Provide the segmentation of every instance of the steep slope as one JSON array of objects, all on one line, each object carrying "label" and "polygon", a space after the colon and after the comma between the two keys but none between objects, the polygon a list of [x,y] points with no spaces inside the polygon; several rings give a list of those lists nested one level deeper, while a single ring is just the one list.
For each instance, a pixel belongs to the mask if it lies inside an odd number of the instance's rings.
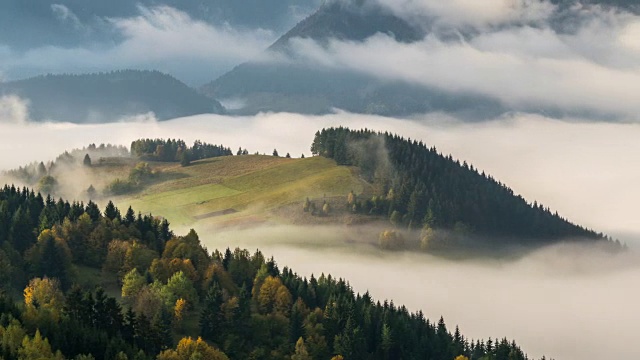
[{"label": "steep slope", "polygon": [[510,243],[541,244],[567,239],[589,239],[594,241],[605,240],[605,236],[572,223],[537,202],[528,202],[506,185],[467,164],[441,154],[433,147],[429,148],[421,142],[407,140],[396,135],[365,130],[355,131],[344,128],[329,128],[317,133],[312,148],[313,153],[335,159],[338,164],[359,167],[363,178],[371,182],[378,191],[375,198],[353,200],[353,210],[358,212],[388,216],[394,225],[427,230],[442,228],[452,229],[461,235],[472,234]]},{"label": "steep slope", "polygon": [[[241,114],[251,114],[263,111],[287,111],[316,114],[330,112],[335,107],[357,112],[387,114],[405,114],[423,111],[441,106],[447,108],[448,100],[456,101],[455,108],[463,103],[452,99],[440,101],[432,101],[435,96],[430,91],[400,84],[386,83],[364,76],[349,72],[323,69],[303,62],[271,63],[250,62],[240,65],[218,79],[202,87],[202,92],[218,99],[243,99],[246,106],[234,112]],[[307,38],[322,42],[333,39],[360,41],[378,33],[387,34],[401,42],[412,42],[421,39],[424,35],[423,31],[400,18],[390,14],[375,6],[357,5],[353,2],[327,2],[315,13],[298,24],[278,40],[269,48],[268,52],[285,54],[289,51],[290,41],[295,38]]]},{"label": "steep slope", "polygon": [[391,34],[397,41],[410,42],[420,40],[424,35],[421,29],[411,25],[402,19],[390,14],[377,6],[361,6],[348,2],[328,2],[312,15],[302,21],[284,35],[270,48],[279,49],[286,47],[291,38],[311,38],[319,41],[332,39],[361,41],[377,33]]},{"label": "steep slope", "polygon": [[216,101],[206,97],[171,76],[155,71],[144,71],[127,70],[107,73],[76,75],[48,75],[7,83],[0,83],[0,95],[16,95],[29,101],[30,118],[37,121],[50,120],[80,123],[117,121],[122,117],[152,112],[161,120],[204,113],[222,113],[225,109]]}]

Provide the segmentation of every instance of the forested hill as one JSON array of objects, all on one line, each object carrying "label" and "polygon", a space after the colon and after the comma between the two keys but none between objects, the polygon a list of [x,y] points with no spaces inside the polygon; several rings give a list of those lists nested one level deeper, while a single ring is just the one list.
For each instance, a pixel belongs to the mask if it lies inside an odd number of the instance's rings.
[{"label": "forested hill", "polygon": [[529,203],[521,196],[514,194],[513,190],[483,172],[479,173],[473,166],[438,153],[435,147],[428,148],[424,143],[405,139],[396,135],[365,130],[355,131],[343,127],[325,129],[317,132],[311,149],[313,153],[335,159],[338,164],[358,166],[366,179],[376,185],[379,194],[372,199],[361,199],[352,201],[355,211],[386,215],[399,226],[433,229],[454,229],[458,232],[486,236],[511,242],[538,244],[569,238],[595,241],[607,239],[602,235],[572,223],[537,202]]},{"label": "forested hill", "polygon": [[16,95],[28,101],[30,118],[37,121],[48,120],[81,123],[91,123],[117,121],[123,117],[153,112],[160,120],[205,113],[221,113],[225,111],[220,103],[204,96],[173,77],[156,71],[145,71],[125,70],[106,73],[75,75],[48,75],[7,83],[0,83],[0,95]]},{"label": "forested hill", "polygon": [[402,19],[378,7],[364,8],[348,1],[329,1],[316,12],[299,23],[274,43],[270,49],[275,50],[282,50],[286,47],[289,40],[293,38],[308,38],[319,40],[335,39],[361,41],[377,33],[383,33],[391,35],[397,40],[403,42],[411,42],[420,40],[424,35],[421,29],[408,23]]},{"label": "forested hill", "polygon": [[[450,332],[442,318],[437,322],[426,320],[421,312],[413,313],[391,302],[376,302],[367,294],[355,294],[346,281],[326,276],[302,278],[285,266],[281,271],[273,259],[267,260],[258,250],[253,254],[239,249],[208,253],[193,230],[185,236],[174,236],[166,220],[135,214],[134,210],[120,211],[110,201],[103,212],[92,202],[85,205],[46,198],[29,190],[6,186],[0,190],[0,357],[7,359],[145,360],[218,359],[443,359],[523,360],[528,358],[516,344],[505,339],[481,341],[466,338],[456,329]],[[23,294],[18,307],[9,294]]]}]

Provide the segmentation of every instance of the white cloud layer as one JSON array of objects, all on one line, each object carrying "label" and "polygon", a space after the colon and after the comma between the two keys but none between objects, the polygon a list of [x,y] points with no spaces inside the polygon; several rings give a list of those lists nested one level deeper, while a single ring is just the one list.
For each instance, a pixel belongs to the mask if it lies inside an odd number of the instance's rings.
[{"label": "white cloud layer", "polygon": [[[624,12],[615,12],[596,7],[576,8],[571,11],[573,29],[559,30],[564,24],[551,25],[550,11],[537,9],[537,7],[554,9],[547,2],[494,0],[496,7],[486,6],[485,12],[475,10],[478,6],[485,8],[485,2],[458,0],[452,2],[399,0],[391,6],[396,9],[414,6],[423,7],[428,14],[435,13],[454,24],[445,37],[439,35],[436,25],[423,41],[408,44],[398,42],[386,35],[378,34],[362,42],[337,41],[321,44],[309,39],[293,39],[293,59],[331,68],[352,70],[390,81],[402,81],[440,89],[447,92],[480,94],[499,100],[509,108],[517,110],[542,111],[558,110],[572,114],[587,113],[594,117],[612,117],[626,121],[640,121],[640,102],[636,101],[640,90],[640,17]],[[464,17],[466,12],[457,12],[458,8],[466,9],[475,27],[471,30],[456,24],[455,14]],[[451,40],[451,31],[460,31],[458,40]],[[520,17],[533,20],[519,22]],[[487,26],[493,22],[501,26]]]},{"label": "white cloud layer", "polygon": [[[339,125],[393,132],[436,146],[440,151],[466,161],[494,176],[531,201],[537,200],[576,222],[613,234],[638,234],[640,223],[636,212],[640,197],[640,169],[634,165],[640,163],[640,125],[628,124],[568,122],[524,114],[478,124],[464,124],[444,114],[431,114],[408,120],[342,113],[322,116],[307,116],[296,114],[262,114],[252,117],[198,116],[157,123],[148,115],[128,118],[122,123],[83,125],[56,123],[17,123],[14,119],[25,119],[19,99],[3,99],[0,104],[12,111],[0,113],[0,152],[7,155],[0,158],[0,170],[34,161],[49,160],[65,150],[102,142],[127,145],[134,139],[145,137],[180,138],[190,142],[196,139],[269,154],[275,147],[282,153],[289,152],[295,157],[302,153],[308,154],[314,133],[323,127]],[[268,255],[274,254],[281,267],[287,265],[306,275],[323,272],[348,278],[358,292],[369,290],[378,299],[389,298],[414,310],[423,309],[430,318],[436,319],[443,314],[449,325],[459,324],[464,334],[476,338],[509,336],[533,356],[549,355],[558,359],[615,358],[631,357],[636,350],[633,340],[635,326],[640,319],[634,309],[635,297],[629,293],[640,273],[637,257],[608,259],[571,249],[549,249],[513,263],[476,263],[446,262],[426,255],[382,254],[369,245],[356,249],[328,241],[345,228],[336,229],[303,229],[281,228],[223,232],[197,228],[209,248],[232,246],[259,247]],[[319,240],[326,248],[315,246],[311,250],[292,246],[301,239]],[[632,237],[623,237],[635,251],[640,243]],[[246,239],[260,239],[257,243]]]},{"label": "white cloud layer", "polygon": [[81,30],[85,28],[73,11],[72,11],[66,6],[62,4],[52,4],[51,9],[54,15],[59,21],[63,23],[68,23],[72,25],[76,30]]},{"label": "white cloud layer", "polygon": [[[323,127],[344,126],[394,132],[436,146],[441,152],[466,161],[494,176],[531,201],[537,200],[571,220],[583,225],[618,236],[623,236],[621,240],[634,241],[636,235],[640,235],[640,222],[636,209],[640,196],[637,185],[640,181],[640,170],[634,164],[640,163],[640,126],[635,124],[620,124],[559,121],[535,115],[520,114],[479,124],[464,124],[442,114],[424,115],[412,121],[373,116],[340,113],[323,116],[307,116],[296,114],[262,114],[252,117],[233,117],[205,115],[157,123],[148,115],[127,118],[125,122],[101,125],[39,124],[16,125],[14,120],[9,123],[0,119],[1,153],[13,155],[0,158],[0,169],[15,167],[34,161],[51,160],[63,151],[100,142],[127,145],[133,140],[145,137],[178,137],[190,142],[198,139],[212,143],[221,143],[234,149],[239,147],[270,154],[275,147],[282,153],[290,152],[294,157],[303,153],[308,156],[314,133]],[[21,107],[17,106],[10,113],[14,119],[22,119]]]},{"label": "white cloud layer", "polygon": [[462,26],[467,25],[477,27],[517,23],[533,23],[542,21],[548,18],[556,7],[547,1],[529,0],[486,0],[482,1],[470,0],[451,0],[447,1],[431,0],[377,0],[380,4],[387,7],[399,16],[415,20],[430,18],[435,18],[436,22],[446,25]]},{"label": "white cloud layer", "polygon": [[0,125],[5,124],[26,124],[29,120],[28,102],[16,96],[10,95],[0,97]]},{"label": "white cloud layer", "polygon": [[543,249],[517,261],[459,261],[445,260],[425,254],[401,252],[383,252],[370,245],[345,244],[345,227],[317,228],[291,227],[262,227],[257,229],[234,229],[230,231],[197,229],[203,242],[209,249],[246,248],[252,251],[258,247],[267,258],[273,255],[281,268],[286,265],[302,276],[326,274],[347,279],[357,292],[369,291],[376,300],[392,299],[396,306],[405,305],[411,311],[423,310],[426,317],[435,322],[443,315],[450,331],[459,325],[461,333],[471,338],[506,338],[515,340],[532,359],[549,358],[567,360],[634,358],[637,353],[635,328],[640,320],[640,312],[636,311],[638,294],[635,286],[640,273],[637,254],[612,258],[578,248],[560,246]]},{"label": "white cloud layer", "polygon": [[[31,49],[24,52],[16,52],[8,48],[0,49],[0,71],[12,73],[20,69],[28,69],[31,73],[111,71],[115,69],[130,68],[154,69],[169,73],[191,83],[200,85],[211,80],[216,76],[238,64],[259,56],[272,42],[276,37],[272,32],[258,29],[241,31],[222,24],[215,26],[191,18],[188,14],[167,6],[160,6],[152,8],[139,7],[139,15],[131,18],[113,18],[103,19],[105,24],[124,39],[116,43],[98,43],[80,47],[66,48],[49,46]],[[54,5],[53,9],[59,19],[72,22],[79,20],[67,8],[60,5]]]}]

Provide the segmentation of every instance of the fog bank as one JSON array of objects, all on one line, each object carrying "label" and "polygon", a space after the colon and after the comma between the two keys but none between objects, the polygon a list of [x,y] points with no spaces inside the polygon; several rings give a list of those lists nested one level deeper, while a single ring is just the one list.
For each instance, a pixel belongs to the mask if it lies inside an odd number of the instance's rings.
[{"label": "fog bank", "polygon": [[[464,160],[506,184],[530,201],[541,202],[573,221],[618,236],[631,243],[640,228],[635,204],[640,203],[640,169],[633,165],[640,163],[640,125],[560,121],[535,115],[520,114],[480,124],[465,124],[443,114],[429,114],[410,120],[344,113],[319,116],[280,113],[243,117],[204,115],[158,123],[150,116],[123,119],[123,123],[84,125],[60,124],[20,124],[10,120],[0,121],[0,151],[7,156],[0,157],[0,169],[14,168],[29,162],[52,160],[63,151],[86,146],[90,143],[109,143],[127,145],[133,140],[144,137],[181,138],[188,142],[198,139],[206,142],[220,144],[236,149],[242,146],[250,151],[271,154],[275,147],[282,154],[290,153],[294,157],[310,154],[310,145],[316,131],[329,126],[346,126],[392,132],[436,146],[443,153]],[[22,114],[20,108],[12,113]]]},{"label": "fog bank", "polygon": [[539,358],[543,355],[561,360],[632,358],[637,354],[634,330],[640,320],[640,313],[636,311],[636,289],[640,275],[640,267],[637,256],[630,254],[613,258],[581,247],[559,246],[543,249],[516,261],[450,261],[419,253],[383,252],[371,245],[356,245],[343,243],[344,227],[320,228],[290,227],[286,226],[216,232],[200,232],[202,241],[210,250],[236,246],[254,251],[258,246],[265,256],[274,256],[280,268],[287,266],[303,276],[326,274],[346,278],[357,292],[369,291],[376,300],[392,299],[397,306],[404,304],[412,311],[423,310],[427,318],[437,321],[442,314],[450,330],[459,325],[462,333],[471,338],[507,337],[514,340],[531,356]]}]

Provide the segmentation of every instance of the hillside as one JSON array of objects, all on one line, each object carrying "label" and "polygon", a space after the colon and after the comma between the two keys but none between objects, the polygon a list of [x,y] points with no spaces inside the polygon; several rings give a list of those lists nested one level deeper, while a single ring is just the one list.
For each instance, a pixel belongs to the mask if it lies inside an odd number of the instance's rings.
[{"label": "hillside", "polygon": [[92,123],[118,121],[123,117],[153,112],[159,120],[164,120],[179,117],[205,113],[221,113],[225,111],[218,101],[203,96],[183,83],[168,75],[155,71],[144,71],[127,70],[107,73],[76,75],[48,75],[7,83],[0,83],[0,95],[16,95],[28,101],[30,118],[36,121],[52,120],[79,123]]},{"label": "hillside", "polygon": [[115,199],[118,204],[131,206],[145,213],[150,212],[167,217],[177,226],[185,226],[195,224],[226,224],[230,225],[246,222],[256,224],[275,218],[274,211],[292,203],[299,204],[307,197],[317,199],[339,196],[343,198],[351,191],[363,192],[367,184],[357,178],[355,170],[344,167],[338,167],[332,160],[319,157],[300,159],[291,159],[259,155],[245,155],[204,160],[195,162],[189,166],[152,164],[168,181],[161,181],[146,188],[140,193]]},{"label": "hillside", "polygon": [[[189,359],[223,360],[234,359],[331,359],[410,359],[415,358],[444,359],[527,360],[527,356],[515,342],[505,339],[469,340],[457,329],[449,330],[444,320],[427,320],[421,311],[413,313],[391,301],[375,301],[369,293],[357,294],[346,280],[326,275],[301,277],[286,265],[281,269],[273,258],[268,259],[259,250],[227,249],[208,252],[193,229],[186,235],[174,234],[167,221],[148,215],[136,217],[133,209],[122,211],[109,202],[102,211],[92,201],[86,205],[52,200],[30,190],[6,186],[0,189],[0,280],[0,347],[4,359],[107,360],[115,359],[164,360]],[[109,293],[102,287],[108,280],[113,287]],[[6,294],[20,294],[17,301]]]},{"label": "hillside", "polygon": [[378,240],[382,248],[417,249],[435,251],[463,250],[467,251],[507,249],[514,247],[532,248],[569,240],[602,245],[613,250],[623,248],[621,244],[602,234],[573,223],[536,201],[528,201],[504,184],[466,163],[441,154],[421,142],[410,141],[391,134],[341,128],[330,128],[317,132],[311,150],[317,156],[299,159],[261,155],[249,155],[245,149],[232,157],[230,149],[197,141],[190,148],[181,140],[143,139],[132,142],[133,155],[121,148],[109,145],[93,146],[63,154],[52,164],[35,163],[6,173],[10,177],[54,195],[101,202],[111,198],[122,208],[131,206],[146,214],[152,213],[167,218],[176,226],[256,226],[264,223],[302,225],[367,225],[365,231],[351,238],[374,243],[383,230],[389,230],[391,238]]}]

